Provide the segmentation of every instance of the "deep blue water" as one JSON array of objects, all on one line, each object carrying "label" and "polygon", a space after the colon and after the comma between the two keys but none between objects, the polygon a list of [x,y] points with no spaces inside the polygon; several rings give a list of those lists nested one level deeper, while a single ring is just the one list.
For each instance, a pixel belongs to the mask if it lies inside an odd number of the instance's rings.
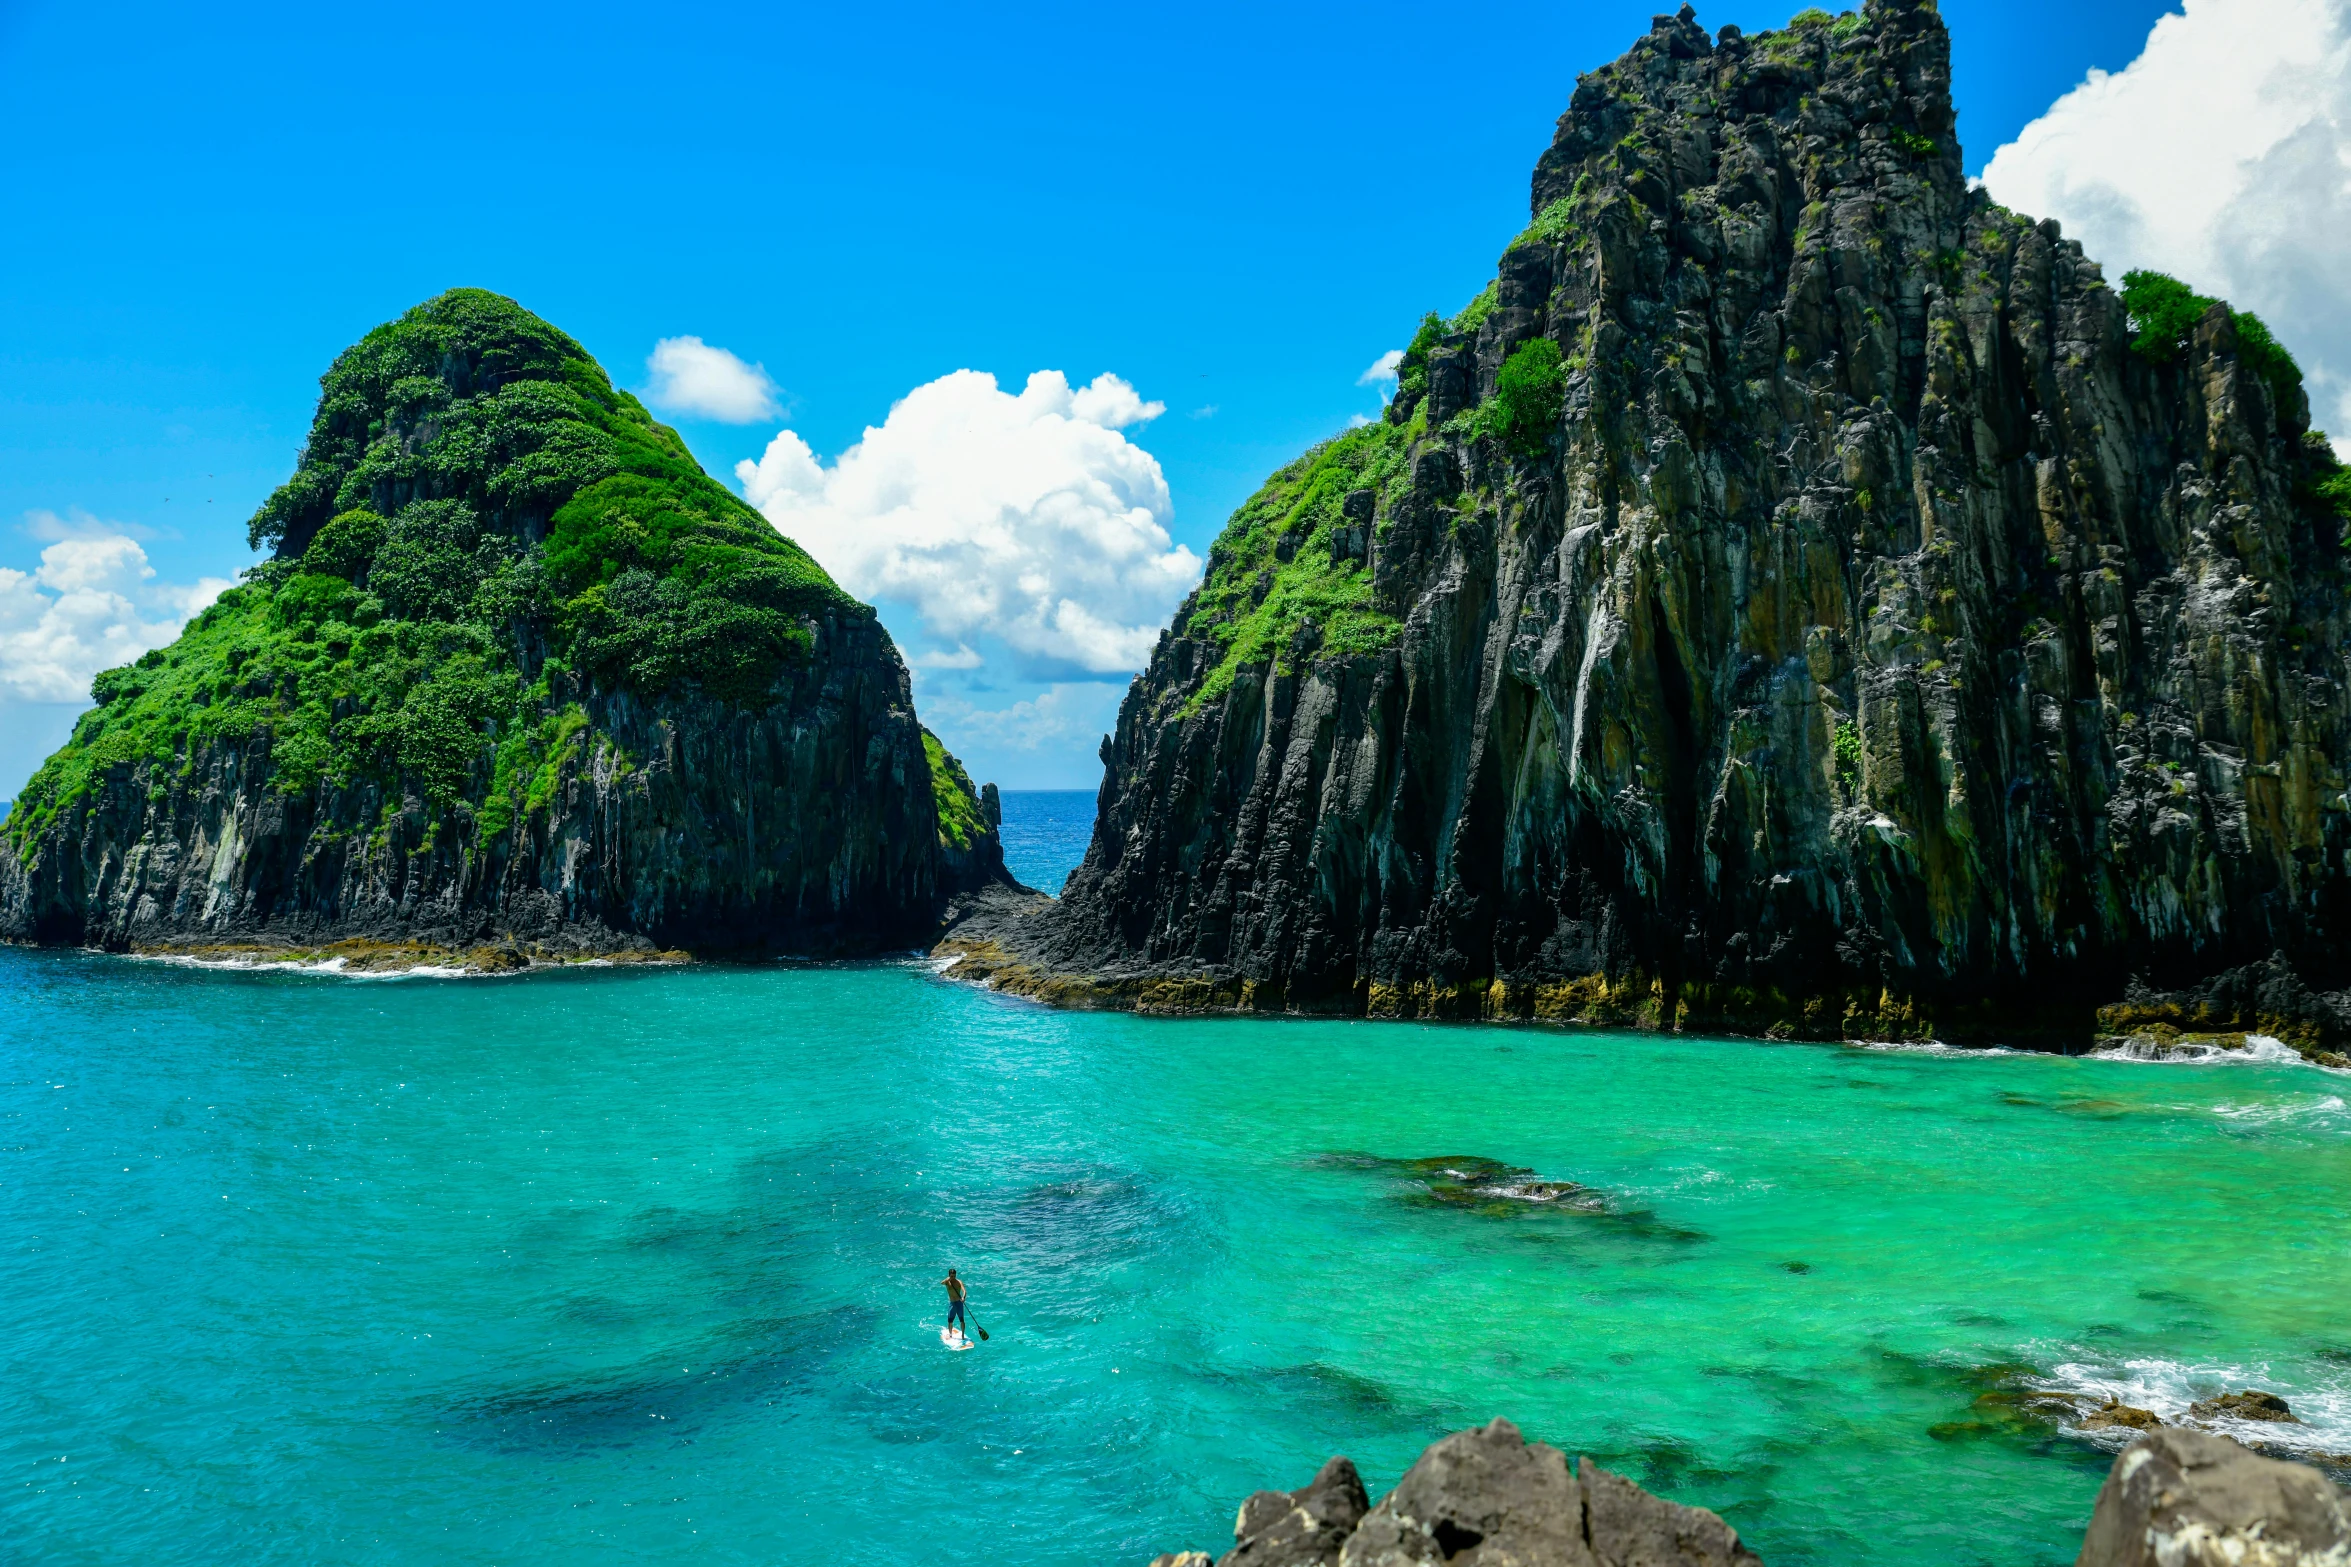
[{"label": "deep blue water", "polygon": [[1081,863],[1089,843],[1097,799],[1094,791],[1010,791],[1002,793],[1003,817],[1000,832],[1009,871],[1022,883],[1058,897],[1069,874]]}]

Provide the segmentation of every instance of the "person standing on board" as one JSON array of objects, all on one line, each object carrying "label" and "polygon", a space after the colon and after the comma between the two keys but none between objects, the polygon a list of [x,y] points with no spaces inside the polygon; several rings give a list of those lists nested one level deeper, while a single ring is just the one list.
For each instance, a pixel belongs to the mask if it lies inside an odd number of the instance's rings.
[{"label": "person standing on board", "polygon": [[950,1304],[947,1326],[951,1329],[962,1330],[966,1324],[965,1312],[966,1288],[964,1283],[957,1275],[956,1270],[951,1267],[945,1279],[941,1281],[947,1292]]}]

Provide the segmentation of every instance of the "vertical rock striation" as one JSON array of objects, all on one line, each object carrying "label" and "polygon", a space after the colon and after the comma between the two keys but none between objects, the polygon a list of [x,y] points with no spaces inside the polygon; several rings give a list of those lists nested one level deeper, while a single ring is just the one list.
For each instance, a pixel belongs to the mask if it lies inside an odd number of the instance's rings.
[{"label": "vertical rock striation", "polygon": [[506,299],[462,289],[422,305],[337,358],[298,471],[254,520],[277,554],[193,622],[176,644],[97,678],[97,707],[27,787],[0,833],[0,939],[138,949],[282,949],[349,943],[468,953],[475,962],[686,947],[836,952],[926,943],[948,897],[1004,879],[993,801],[916,721],[906,667],[875,616],[700,467],[570,339]]},{"label": "vertical rock striation", "polygon": [[1469,310],[1423,325],[1385,422],[1309,452],[1238,513],[1119,714],[1090,851],[1058,908],[997,910],[960,933],[974,971],[1043,994],[1129,1005],[1551,1018],[1778,1033],[2079,1041],[2102,1029],[2267,1029],[2315,1052],[2339,1046],[2350,849],[2342,487],[2291,364],[2253,320],[2215,304],[2158,344],[2076,243],[1968,188],[1956,138],[1945,27],[1926,0],[1872,0],[1861,13],[1709,38],[1686,7],[1581,82],[1533,176],[1532,221]]}]

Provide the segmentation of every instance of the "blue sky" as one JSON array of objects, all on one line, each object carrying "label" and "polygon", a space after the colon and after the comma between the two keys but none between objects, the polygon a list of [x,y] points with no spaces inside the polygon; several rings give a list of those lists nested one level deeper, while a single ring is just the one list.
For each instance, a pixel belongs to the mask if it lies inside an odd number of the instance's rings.
[{"label": "blue sky", "polygon": [[[602,8],[97,7],[0,3],[0,156],[15,222],[0,255],[0,568],[36,574],[59,541],[134,540],[153,577],[125,554],[48,562],[52,596],[107,570],[152,627],[178,613],[180,589],[248,566],[244,520],[292,467],[323,368],[368,327],[453,284],[504,291],[575,335],[625,384],[642,389],[656,341],[692,335],[765,368],[783,415],[745,423],[676,419],[705,466],[728,481],[787,424],[828,463],[909,393],[962,369],[992,373],[1008,394],[1050,369],[1081,390],[1108,372],[1166,411],[1115,425],[1089,449],[1140,446],[1165,474],[1166,551],[1202,556],[1226,515],[1270,470],[1379,402],[1358,376],[1426,310],[1466,303],[1526,216],[1527,176],[1580,72],[1614,57],[1647,25],[1654,4],[1060,7]],[[885,618],[921,669],[917,702],[980,775],[1014,787],[1089,787],[1124,675],[984,627],[941,635],[921,602],[883,598]],[[1974,170],[2096,67],[2118,70],[2139,56],[2161,4],[1947,0],[1962,137]],[[75,706],[0,686],[0,799],[65,735]],[[1704,8],[1703,24],[1774,27],[1796,6]]]}]

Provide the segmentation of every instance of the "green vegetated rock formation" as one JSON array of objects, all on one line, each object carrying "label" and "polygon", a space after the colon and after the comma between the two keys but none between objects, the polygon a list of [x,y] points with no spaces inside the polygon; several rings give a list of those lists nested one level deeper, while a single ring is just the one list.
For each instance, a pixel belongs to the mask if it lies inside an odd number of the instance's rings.
[{"label": "green vegetated rock formation", "polygon": [[1090,853],[1057,907],[1003,906],[958,931],[972,974],[1070,1002],[1435,1016],[1508,1016],[1825,1037],[1988,1037],[2065,1044],[2108,1033],[2271,1031],[2313,1052],[2341,1050],[2351,815],[2347,800],[2345,476],[2310,423],[2298,371],[2259,322],[2156,276],[2117,287],[2060,232],[1969,190],[1955,133],[1945,28],[1930,2],[1873,0],[1861,14],[1806,13],[1777,33],[1708,37],[1686,7],[1580,83],[1533,175],[1532,220],[1469,309],[1414,336],[1387,419],[1307,453],[1239,511],[1119,714]]},{"label": "green vegetated rock formation", "polygon": [[96,679],[95,708],[21,793],[0,831],[0,937],[123,948],[303,948],[335,943],[469,951],[486,960],[702,947],[836,951],[927,942],[945,898],[1002,876],[993,803],[915,719],[906,668],[875,615],[720,483],[569,337],[499,295],[457,289],[373,331],[333,363],[296,473],[252,519],[252,538],[276,553],[192,622],[175,644]]}]

